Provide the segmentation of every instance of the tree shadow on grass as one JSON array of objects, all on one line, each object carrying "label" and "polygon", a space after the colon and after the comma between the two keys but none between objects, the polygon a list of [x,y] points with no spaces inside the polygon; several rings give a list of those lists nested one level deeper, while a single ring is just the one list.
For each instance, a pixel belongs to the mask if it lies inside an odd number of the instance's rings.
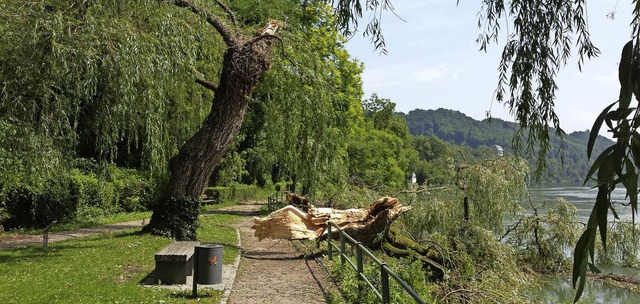
[{"label": "tree shadow on grass", "polygon": [[259,216],[263,214],[261,213],[264,213],[259,210],[256,211],[250,210],[210,210],[208,211],[204,211],[200,214],[203,215],[215,215],[220,214],[233,215],[246,217]]},{"label": "tree shadow on grass", "polygon": [[172,293],[170,297],[177,299],[181,299],[194,300],[199,301],[204,298],[212,299],[211,303],[219,303],[222,295],[222,291],[214,290],[210,290],[206,289],[202,290],[199,289],[196,296],[194,297],[191,291],[187,291],[183,290]]},{"label": "tree shadow on grass", "polygon": [[314,253],[310,255],[300,254],[294,255],[290,252],[272,252],[250,251],[245,251],[242,256],[247,259],[256,260],[271,260],[276,261],[299,260],[306,260],[313,259],[317,257],[321,257],[325,255],[321,252]]},{"label": "tree shadow on grass", "polygon": [[96,245],[62,244],[58,243],[56,244],[49,244],[47,252],[44,252],[42,246],[36,246],[36,245],[8,250],[0,251],[0,263],[14,263],[20,261],[31,260],[36,261],[40,259],[44,260],[53,258],[60,257],[64,251],[71,249],[75,250],[80,249],[87,249],[100,247]]}]

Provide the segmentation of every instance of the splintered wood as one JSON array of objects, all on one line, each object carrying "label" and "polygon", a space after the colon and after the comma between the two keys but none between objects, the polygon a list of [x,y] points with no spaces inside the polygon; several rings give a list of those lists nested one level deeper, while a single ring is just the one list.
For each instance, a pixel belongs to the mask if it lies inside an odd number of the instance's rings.
[{"label": "splintered wood", "polygon": [[308,212],[304,212],[293,206],[289,205],[270,214],[264,218],[254,218],[254,224],[255,236],[260,240],[265,238],[297,240],[304,239],[315,239],[322,236],[328,224],[329,220],[341,228],[348,231],[351,236],[366,243],[370,243],[374,235],[382,233],[387,226],[401,214],[411,209],[411,207],[401,205],[396,198],[384,197],[373,202],[369,207],[362,209],[353,209],[341,210],[329,208],[317,208],[311,205]]}]

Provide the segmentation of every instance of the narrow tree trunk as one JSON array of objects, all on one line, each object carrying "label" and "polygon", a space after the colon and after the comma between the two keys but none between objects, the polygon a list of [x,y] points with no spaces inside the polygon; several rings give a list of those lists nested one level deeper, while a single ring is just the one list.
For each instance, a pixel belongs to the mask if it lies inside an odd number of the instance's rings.
[{"label": "narrow tree trunk", "polygon": [[[225,52],[219,86],[215,90],[211,111],[196,134],[183,145],[177,155],[171,159],[169,166],[171,177],[159,200],[163,201],[171,200],[176,201],[186,200],[192,203],[197,203],[207,184],[208,180],[214,169],[218,166],[232,142],[237,135],[243,122],[249,99],[262,74],[270,68],[272,47],[274,36],[270,35],[263,35],[261,31],[256,37],[241,44],[233,41]],[[180,217],[181,211],[159,202],[155,207],[150,223],[145,227],[144,231],[175,237],[179,234],[187,235],[186,239],[194,239],[197,226],[197,217],[193,220]],[[188,226],[192,233],[175,233],[185,228],[178,227],[170,222],[175,221],[177,216],[177,222],[184,222],[180,226]]]}]

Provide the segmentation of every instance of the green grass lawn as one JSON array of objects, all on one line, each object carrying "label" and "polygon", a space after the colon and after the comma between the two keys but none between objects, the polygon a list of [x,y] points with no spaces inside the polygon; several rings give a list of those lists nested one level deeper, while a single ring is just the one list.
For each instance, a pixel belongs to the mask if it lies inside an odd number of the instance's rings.
[{"label": "green grass lawn", "polygon": [[[43,254],[41,245],[0,252],[0,303],[168,303],[195,302],[189,297],[191,292],[179,292],[156,288],[141,287],[140,283],[154,268],[154,254],[172,241],[166,238],[148,235],[140,235],[136,229],[120,232],[49,244],[49,254]],[[223,214],[201,216],[201,224],[197,235],[200,243],[211,243],[224,244],[223,257],[224,264],[232,264],[236,254],[237,235],[234,228],[224,226],[237,220],[239,216]],[[219,303],[221,291],[210,291],[212,296],[199,299],[205,303]],[[201,297],[206,292],[200,291]]]},{"label": "green grass lawn", "polygon": [[[150,211],[138,211],[140,212],[119,213],[104,217],[100,217],[75,221],[71,223],[57,224],[50,228],[50,232],[68,231],[104,225],[139,220],[150,219],[152,212]],[[35,235],[42,234],[43,229],[18,229],[7,232],[0,232],[6,235],[15,235],[28,234]],[[237,202],[230,201],[219,204],[204,205],[201,211],[209,211],[237,204]]]}]

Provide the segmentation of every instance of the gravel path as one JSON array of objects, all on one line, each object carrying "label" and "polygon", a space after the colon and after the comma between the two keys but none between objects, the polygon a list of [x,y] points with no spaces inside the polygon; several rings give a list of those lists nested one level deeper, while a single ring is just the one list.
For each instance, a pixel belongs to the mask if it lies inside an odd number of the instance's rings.
[{"label": "gravel path", "polygon": [[[254,234],[252,217],[246,217],[236,224],[241,236],[241,243],[242,257],[239,268],[228,303],[233,304],[256,303],[293,304],[306,303],[304,304],[326,303],[325,296],[327,289],[333,287],[313,258],[307,258],[293,246],[292,242],[287,240],[276,240],[266,239],[258,241]],[[261,205],[253,204],[243,204],[227,208],[233,209],[246,214],[259,209]]]},{"label": "gravel path", "polygon": [[[144,225],[144,221],[140,220],[135,221],[113,224],[70,231],[53,232],[49,233],[48,243],[72,239],[93,235],[105,232],[110,232],[136,228],[140,228]],[[6,250],[38,244],[42,245],[43,241],[43,234],[37,235],[10,235],[0,236],[0,250]]]}]

